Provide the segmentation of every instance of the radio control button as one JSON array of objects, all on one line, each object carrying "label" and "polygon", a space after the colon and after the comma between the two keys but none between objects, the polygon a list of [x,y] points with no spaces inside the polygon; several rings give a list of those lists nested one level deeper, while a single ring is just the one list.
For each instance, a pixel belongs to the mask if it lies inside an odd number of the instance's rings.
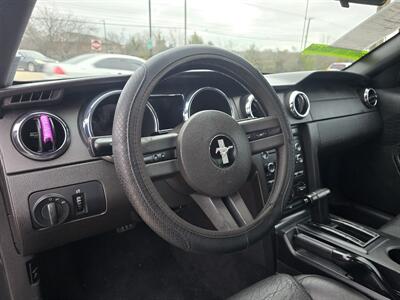
[{"label": "radio control button", "polygon": [[303,158],[301,154],[296,154],[296,163],[303,163],[304,162]]}]

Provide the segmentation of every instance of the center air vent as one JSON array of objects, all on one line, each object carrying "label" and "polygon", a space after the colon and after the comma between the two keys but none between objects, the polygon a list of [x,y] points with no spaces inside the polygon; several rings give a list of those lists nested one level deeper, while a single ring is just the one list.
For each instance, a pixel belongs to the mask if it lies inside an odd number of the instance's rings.
[{"label": "center air vent", "polygon": [[304,118],[309,114],[310,108],[310,102],[308,97],[305,93],[298,91],[294,91],[290,94],[289,99],[289,107],[290,111],[295,118],[300,119]]},{"label": "center air vent", "polygon": [[13,106],[23,104],[37,104],[45,102],[53,101],[57,101],[61,99],[63,94],[63,90],[37,90],[39,91],[34,91],[17,94],[3,98],[1,102],[2,102],[2,106]]},{"label": "center air vent", "polygon": [[15,147],[20,153],[29,158],[37,160],[48,160],[56,158],[65,152],[69,145],[70,141],[70,137],[68,127],[62,119],[52,114],[44,112],[37,112],[22,116],[17,120],[12,129],[12,139]]},{"label": "center air vent", "polygon": [[378,99],[378,95],[375,89],[371,88],[366,88],[364,92],[363,99],[364,104],[369,108],[373,108],[377,105]]}]

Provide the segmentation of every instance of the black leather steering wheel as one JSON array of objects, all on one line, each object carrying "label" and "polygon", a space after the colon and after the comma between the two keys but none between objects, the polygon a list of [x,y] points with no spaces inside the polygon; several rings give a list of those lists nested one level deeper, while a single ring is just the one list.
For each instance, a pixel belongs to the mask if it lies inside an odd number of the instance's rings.
[{"label": "black leather steering wheel", "polygon": [[[206,46],[185,46],[166,51],[151,58],[133,74],[122,91],[116,110],[113,128],[113,151],[116,170],[126,194],[131,203],[144,222],[165,240],[185,250],[199,252],[230,252],[243,249],[262,238],[274,225],[280,216],[284,202],[291,190],[294,161],[291,129],[278,96],[261,74],[245,60],[234,54],[218,48]],[[141,128],[147,101],[155,86],[164,78],[174,73],[194,69],[211,70],[220,72],[232,78],[245,87],[261,104],[269,116],[262,118],[237,121],[228,115],[217,111],[205,111],[194,114],[181,126],[172,132],[158,136],[141,138]],[[252,162],[251,155],[274,148],[277,150],[277,164],[275,182],[267,203],[256,217],[252,216],[237,190],[248,180]],[[179,172],[192,190],[192,197],[210,220],[217,230],[209,230],[191,224],[177,215],[165,202],[155,187],[151,178],[171,174]]]}]

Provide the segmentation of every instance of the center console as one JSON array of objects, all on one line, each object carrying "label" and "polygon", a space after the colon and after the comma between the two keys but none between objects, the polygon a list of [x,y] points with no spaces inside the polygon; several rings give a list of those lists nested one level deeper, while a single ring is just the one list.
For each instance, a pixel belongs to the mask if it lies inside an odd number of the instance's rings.
[{"label": "center console", "polygon": [[[300,136],[299,129],[296,127],[292,127],[292,132],[294,141],[295,161],[294,181],[292,190],[291,195],[284,209],[283,214],[287,215],[304,207],[303,199],[309,190],[308,188],[305,164],[305,157],[303,147],[303,143]],[[271,150],[262,153],[261,156],[263,161],[267,184],[268,192],[270,192],[274,183],[275,178],[276,164],[277,159],[275,150]]]},{"label": "center console", "polygon": [[[283,219],[275,226],[276,250],[278,262],[278,272],[320,274],[334,278],[352,287],[373,299],[400,299],[400,239],[375,229],[354,222],[332,214],[329,210],[329,200],[333,197],[328,188],[321,188],[319,161],[320,144],[318,127],[314,124],[300,124],[292,128],[296,161],[292,193],[283,211]],[[270,151],[262,156],[268,185],[270,189],[274,182],[274,168],[276,161],[276,152]],[[291,269],[294,265],[296,270]]]},{"label": "center console", "polygon": [[[284,218],[276,227],[278,254],[279,260],[289,265],[301,266],[301,268],[328,275],[344,282],[374,299],[400,299],[400,239],[342,218],[329,214],[327,199],[329,193],[329,189],[322,189],[307,195],[304,201],[306,209]],[[326,212],[326,216],[318,215]]]}]

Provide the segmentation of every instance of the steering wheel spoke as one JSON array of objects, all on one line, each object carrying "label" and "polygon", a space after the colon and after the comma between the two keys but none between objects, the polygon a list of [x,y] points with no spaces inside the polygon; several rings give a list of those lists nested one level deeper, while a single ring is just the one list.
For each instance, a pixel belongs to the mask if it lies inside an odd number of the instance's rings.
[{"label": "steering wheel spoke", "polygon": [[211,222],[217,230],[222,231],[232,230],[251,223],[253,221],[253,217],[239,193],[237,193],[231,196],[220,198],[215,198],[204,195],[198,194],[192,194],[191,196],[195,201],[200,208]]},{"label": "steering wheel spoke", "polygon": [[250,224],[254,219],[247,206],[243,199],[239,193],[227,197],[226,200],[226,204],[228,208],[228,209],[232,214],[239,225],[240,226],[244,226]]},{"label": "steering wheel spoke", "polygon": [[281,128],[279,122],[278,118],[274,117],[261,117],[263,118],[249,119],[239,121],[239,125],[241,125],[245,132],[249,140],[250,144],[251,152],[255,154],[268,150],[282,146],[284,144],[284,140]]},{"label": "steering wheel spoke", "polygon": [[178,172],[178,167],[176,153],[177,133],[162,134],[164,135],[146,137],[142,137],[141,140],[142,149],[147,172],[151,178],[163,177],[165,176],[172,175]]}]

